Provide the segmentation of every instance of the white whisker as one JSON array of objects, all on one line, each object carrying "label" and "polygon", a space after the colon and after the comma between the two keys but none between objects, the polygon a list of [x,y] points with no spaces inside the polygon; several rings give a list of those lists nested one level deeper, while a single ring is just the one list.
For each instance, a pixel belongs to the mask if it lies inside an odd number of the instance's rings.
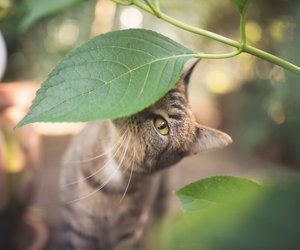
[{"label": "white whisker", "polygon": [[[119,202],[121,203],[125,196],[127,192],[132,178],[133,170],[135,167],[135,166],[133,163],[131,166],[131,170],[130,174],[129,179],[124,192]],[[135,151],[133,151],[132,158],[135,159]]]},{"label": "white whisker", "polygon": [[115,170],[107,180],[105,183],[104,183],[98,188],[88,194],[85,195],[81,197],[70,201],[65,203],[65,204],[69,204],[74,203],[89,197],[98,192],[105,186],[106,186],[113,177],[115,173],[119,170],[124,159],[128,149],[129,141],[130,141],[129,139],[125,147],[124,152],[121,159],[119,165],[118,163],[118,167]]},{"label": "white whisker", "polygon": [[102,157],[106,155],[112,151],[113,151],[124,137],[125,136],[125,132],[113,146],[102,153],[98,155],[87,159],[76,161],[71,161],[68,163],[73,164],[79,164],[84,163],[95,160]]},{"label": "white whisker", "polygon": [[[114,157],[118,152],[121,147],[122,143],[127,140],[125,136],[121,142],[119,140],[119,145],[113,156],[100,168],[96,171],[88,176],[85,177],[69,183],[62,185],[61,188],[66,188],[66,187],[81,183],[91,178],[96,175],[104,169],[112,161]],[[126,134],[124,132],[124,135],[122,137]]]}]

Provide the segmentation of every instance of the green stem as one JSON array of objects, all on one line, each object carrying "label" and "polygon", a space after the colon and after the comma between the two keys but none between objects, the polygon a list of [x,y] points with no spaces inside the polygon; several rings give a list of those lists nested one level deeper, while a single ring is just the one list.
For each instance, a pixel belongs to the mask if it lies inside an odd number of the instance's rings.
[{"label": "green stem", "polygon": [[290,71],[296,74],[300,75],[300,67],[285,60],[281,58],[269,53],[251,46],[249,45],[245,45],[245,46],[242,51],[253,55],[270,62],[282,67],[285,69]]},{"label": "green stem", "polygon": [[155,0],[155,8],[159,11],[160,11],[160,7],[159,0]]},{"label": "green stem", "polygon": [[238,50],[232,52],[221,54],[207,54],[205,53],[201,54],[203,53],[198,54],[195,56],[196,58],[209,59],[225,59],[234,57],[238,55],[242,52],[242,49],[238,49]]},{"label": "green stem", "polygon": [[264,51],[251,46],[247,44],[246,36],[245,23],[245,13],[241,14],[240,26],[241,38],[241,42],[234,40],[206,30],[189,25],[171,17],[167,15],[162,12],[157,8],[150,3],[149,0],[145,0],[146,5],[138,0],[132,0],[125,2],[118,0],[112,0],[119,4],[126,5],[130,5],[132,4],[138,7],[151,14],[152,14],[169,23],[184,30],[203,36],[222,43],[228,45],[237,49],[237,51],[225,54],[218,54],[214,55],[208,54],[200,54],[197,57],[214,59],[227,58],[235,56],[243,52],[248,53],[275,64],[280,66],[296,74],[300,75],[300,67],[285,60],[281,58]]},{"label": "green stem", "polygon": [[[173,18],[161,12],[159,12],[159,18],[171,24],[184,30],[186,30],[196,34],[204,36],[223,43],[236,48],[238,49],[240,47],[240,43],[234,40],[228,38],[209,31],[189,25]],[[133,4],[147,12],[154,15],[156,14],[146,5],[138,1],[134,0],[133,0]]]},{"label": "green stem", "polygon": [[133,4],[134,1],[132,0],[127,1],[119,0],[113,0],[114,3],[124,6],[128,6]]},{"label": "green stem", "polygon": [[241,46],[243,46],[244,47],[247,43],[246,28],[246,26],[245,13],[241,13],[243,14],[240,14],[240,30],[241,42]]},{"label": "green stem", "polygon": [[154,14],[156,16],[159,18],[160,18],[160,14],[161,12],[157,9],[156,8],[156,7],[152,5],[152,3],[148,0],[144,0],[145,2]]}]

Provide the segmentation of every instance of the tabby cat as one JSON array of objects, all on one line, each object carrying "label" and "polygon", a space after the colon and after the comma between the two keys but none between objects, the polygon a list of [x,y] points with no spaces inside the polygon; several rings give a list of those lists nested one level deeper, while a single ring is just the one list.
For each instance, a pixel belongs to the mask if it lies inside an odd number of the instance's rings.
[{"label": "tabby cat", "polygon": [[226,134],[211,128],[200,125],[196,122],[187,100],[187,87],[191,73],[197,61],[193,60],[187,63],[181,78],[173,89],[153,105],[140,112],[129,117],[113,120],[94,122],[87,125],[75,139],[67,151],[64,160],[62,176],[63,230],[64,249],[106,250],[115,249],[124,249],[123,246],[138,246],[146,229],[159,210],[158,204],[162,204],[165,199],[161,197],[166,189],[166,177],[161,170],[180,161],[183,157],[212,149],[223,147],[231,143],[231,138]]}]

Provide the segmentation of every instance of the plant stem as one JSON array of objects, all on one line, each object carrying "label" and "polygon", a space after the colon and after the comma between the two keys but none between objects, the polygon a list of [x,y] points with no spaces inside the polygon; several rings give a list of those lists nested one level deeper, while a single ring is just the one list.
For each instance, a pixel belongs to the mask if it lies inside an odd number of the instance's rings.
[{"label": "plant stem", "polygon": [[133,4],[134,1],[132,0],[127,1],[119,0],[111,0],[117,4],[124,6],[128,6]]},{"label": "plant stem", "polygon": [[159,18],[160,18],[160,14],[161,12],[157,9],[156,8],[156,7],[152,5],[152,3],[148,0],[144,0],[145,2],[154,14],[156,16]]},{"label": "plant stem", "polygon": [[234,57],[240,54],[243,51],[240,49],[237,50],[232,52],[221,54],[207,54],[205,53],[201,54],[203,53],[198,54],[195,56],[196,58],[209,59],[225,59]]},{"label": "plant stem", "polygon": [[251,46],[249,45],[245,45],[242,51],[253,55],[270,62],[282,67],[285,69],[290,71],[298,75],[300,75],[300,67],[281,58],[269,53]]},{"label": "plant stem", "polygon": [[240,30],[241,42],[241,46],[244,47],[247,43],[246,29],[246,25],[245,14],[243,13],[241,14],[240,15]]},{"label": "plant stem", "polygon": [[241,42],[237,41],[209,31],[189,25],[171,17],[161,12],[157,6],[158,1],[156,0],[156,4],[155,6],[150,3],[149,0],[144,0],[146,4],[145,4],[138,0],[132,0],[125,2],[118,0],[112,0],[118,4],[127,5],[134,5],[147,12],[154,15],[163,20],[173,25],[182,29],[211,39],[222,43],[228,45],[237,49],[237,51],[225,54],[218,54],[214,55],[208,54],[200,54],[196,57],[216,59],[232,57],[244,52],[248,53],[275,64],[280,66],[296,74],[300,75],[300,67],[296,65],[281,58],[264,51],[251,46],[247,44],[246,36],[245,23],[245,13],[241,13],[240,26],[241,38]]},{"label": "plant stem", "polygon": [[155,8],[159,11],[160,11],[160,7],[159,0],[155,0]]},{"label": "plant stem", "polygon": [[[196,34],[204,36],[223,43],[236,48],[238,49],[240,47],[240,43],[234,40],[228,38],[209,31],[189,25],[173,18],[161,12],[159,12],[159,18],[171,24],[184,30],[186,30]],[[144,4],[138,1],[134,0],[133,0],[133,4],[147,12],[151,14],[155,15],[151,8]]]}]

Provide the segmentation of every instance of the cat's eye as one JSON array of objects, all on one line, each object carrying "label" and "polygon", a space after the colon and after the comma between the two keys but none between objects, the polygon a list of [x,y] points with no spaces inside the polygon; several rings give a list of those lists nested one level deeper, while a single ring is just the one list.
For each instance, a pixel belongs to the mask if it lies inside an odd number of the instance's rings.
[{"label": "cat's eye", "polygon": [[163,135],[168,135],[169,133],[169,128],[168,124],[166,120],[160,117],[155,119],[154,120],[153,122],[154,126],[159,133]]}]

